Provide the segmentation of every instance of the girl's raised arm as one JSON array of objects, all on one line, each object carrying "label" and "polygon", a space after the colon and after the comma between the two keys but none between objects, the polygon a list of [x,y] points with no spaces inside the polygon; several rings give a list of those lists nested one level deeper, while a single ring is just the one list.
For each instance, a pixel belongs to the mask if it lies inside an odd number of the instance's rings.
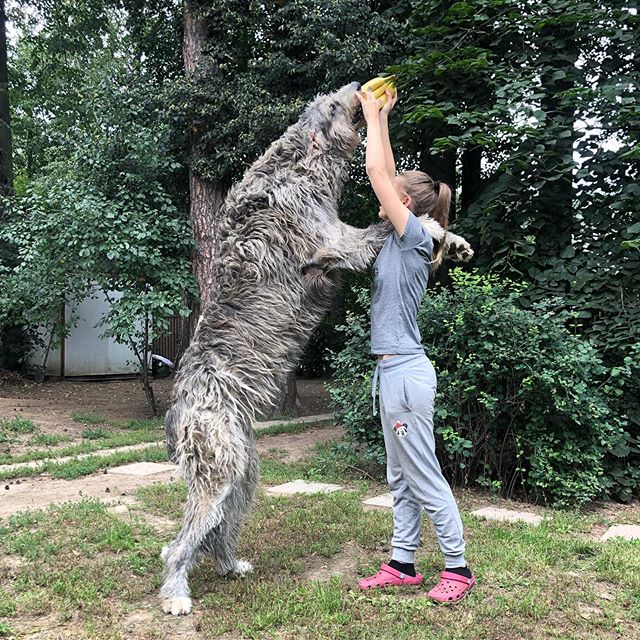
[{"label": "girl's raised arm", "polygon": [[364,116],[367,122],[366,170],[375,193],[388,219],[392,223],[397,234],[403,237],[409,215],[409,211],[406,205],[410,200],[406,195],[403,200],[395,189],[393,181],[395,177],[395,165],[393,176],[389,175],[385,152],[378,101],[370,90],[363,94],[356,93],[361,103]]},{"label": "girl's raised arm", "polygon": [[386,94],[387,100],[380,112],[380,121],[382,137],[387,173],[392,180],[396,177],[396,167],[389,136],[388,123],[388,117],[390,112],[394,107],[397,100],[397,90],[391,91],[387,89]]}]

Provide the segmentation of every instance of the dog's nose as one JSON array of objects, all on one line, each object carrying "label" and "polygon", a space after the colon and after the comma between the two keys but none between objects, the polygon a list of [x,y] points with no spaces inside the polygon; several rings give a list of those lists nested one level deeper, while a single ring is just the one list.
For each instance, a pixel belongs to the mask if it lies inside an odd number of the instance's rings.
[{"label": "dog's nose", "polygon": [[361,85],[358,81],[354,82],[355,88],[356,91],[360,90],[361,86]]}]

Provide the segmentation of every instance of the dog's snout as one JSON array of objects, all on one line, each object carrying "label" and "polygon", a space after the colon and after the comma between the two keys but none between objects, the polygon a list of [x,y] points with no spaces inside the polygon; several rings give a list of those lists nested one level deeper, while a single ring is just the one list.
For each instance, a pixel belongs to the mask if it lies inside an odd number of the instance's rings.
[{"label": "dog's snout", "polygon": [[353,83],[356,91],[360,90],[361,86],[361,84],[357,81]]}]

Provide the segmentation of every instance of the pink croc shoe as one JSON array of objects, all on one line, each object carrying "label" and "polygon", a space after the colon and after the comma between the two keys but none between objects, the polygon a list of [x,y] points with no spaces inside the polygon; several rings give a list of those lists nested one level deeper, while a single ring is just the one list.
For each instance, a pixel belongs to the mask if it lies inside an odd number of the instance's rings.
[{"label": "pink croc shoe", "polygon": [[374,588],[382,588],[390,586],[398,586],[405,585],[416,586],[421,584],[423,580],[423,576],[419,573],[415,576],[410,576],[400,572],[386,564],[383,563],[379,572],[372,576],[363,579],[359,581],[359,588],[362,590],[368,590]]},{"label": "pink croc shoe", "polygon": [[446,571],[440,572],[440,582],[427,594],[430,598],[438,602],[446,604],[450,604],[458,602],[464,598],[472,589],[476,582],[475,577],[467,578],[458,574]]}]

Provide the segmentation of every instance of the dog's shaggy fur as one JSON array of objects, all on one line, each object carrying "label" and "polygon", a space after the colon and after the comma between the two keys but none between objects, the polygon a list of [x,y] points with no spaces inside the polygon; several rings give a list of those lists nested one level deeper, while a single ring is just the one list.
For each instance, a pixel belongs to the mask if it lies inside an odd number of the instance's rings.
[{"label": "dog's shaggy fur", "polygon": [[[300,119],[250,167],[242,181],[230,190],[221,213],[221,242],[216,258],[217,279],[215,301],[202,311],[192,342],[182,360],[173,391],[173,402],[165,420],[170,459],[178,463],[189,490],[181,532],[161,553],[165,564],[165,580],[160,592],[165,612],[187,614],[191,608],[187,577],[198,554],[212,553],[220,573],[242,575],[251,570],[251,565],[236,558],[236,541],[259,478],[253,425],[257,411],[265,411],[275,400],[289,372],[294,369],[310,334],[330,305],[338,269],[364,269],[371,263],[392,228],[385,222],[360,230],[339,222],[337,205],[352,153],[360,139],[353,121],[359,108],[355,83],[311,102]],[[468,243],[449,233],[445,241],[462,258],[472,255]],[[442,241],[446,234],[436,222],[426,218],[422,221],[436,240]]]}]

